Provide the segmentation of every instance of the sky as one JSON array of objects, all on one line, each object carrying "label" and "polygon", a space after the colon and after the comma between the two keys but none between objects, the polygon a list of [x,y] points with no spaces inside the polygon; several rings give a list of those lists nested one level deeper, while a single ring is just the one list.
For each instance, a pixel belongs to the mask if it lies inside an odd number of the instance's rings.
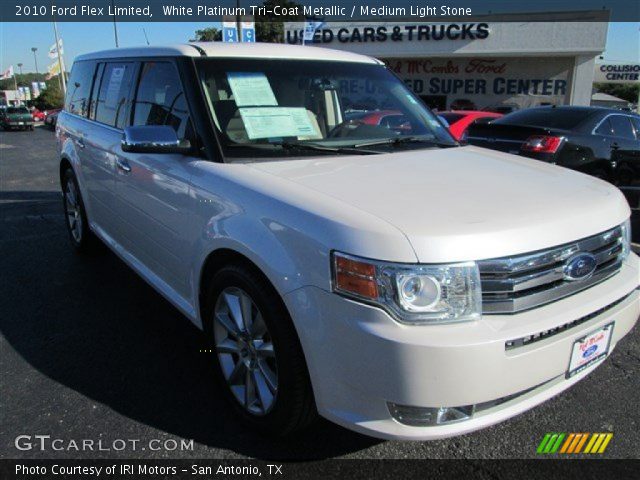
[{"label": "sky", "polygon": [[[16,23],[0,22],[0,72],[12,65],[18,71],[17,63],[23,63],[23,73],[36,72],[32,46],[38,49],[36,53],[39,73],[45,72],[47,66],[52,62],[47,55],[49,47],[54,44],[54,35],[52,23]],[[155,22],[133,23],[121,22],[117,24],[120,47],[145,45],[144,27],[151,45],[177,43],[183,43],[194,37],[195,30],[220,25],[214,22],[203,23]],[[58,32],[64,43],[64,56],[67,69],[71,66],[73,58],[80,54],[104,49],[115,48],[113,22],[76,23],[68,22],[58,22]],[[640,22],[635,22],[609,23],[606,48],[604,55],[605,61],[638,62],[640,58]]]}]

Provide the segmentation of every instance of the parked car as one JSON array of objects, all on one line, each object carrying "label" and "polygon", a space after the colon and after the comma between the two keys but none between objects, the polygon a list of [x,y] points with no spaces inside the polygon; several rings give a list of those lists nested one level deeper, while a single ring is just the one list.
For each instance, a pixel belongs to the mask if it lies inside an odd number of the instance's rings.
[{"label": "parked car", "polygon": [[33,119],[34,122],[44,121],[45,118],[47,113],[46,111],[41,111],[34,107],[31,111],[31,115]]},{"label": "parked car", "polygon": [[467,132],[467,140],[472,144],[506,152],[522,155],[574,169],[616,183],[622,178],[627,182],[630,174],[637,178],[635,171],[640,160],[640,143],[634,124],[638,123],[638,116],[611,109],[597,107],[557,106],[526,109],[518,111],[486,124],[470,126]]},{"label": "parked car", "polygon": [[411,126],[406,116],[401,111],[393,110],[380,110],[376,111],[368,111],[354,118],[352,122],[357,123],[380,126],[399,132],[405,130],[411,130]]},{"label": "parked car", "polygon": [[[505,420],[560,393],[588,375],[632,328],[640,315],[639,258],[629,250],[629,206],[620,191],[608,183],[563,168],[473,146],[460,146],[420,100],[381,61],[344,51],[278,44],[227,44],[210,42],[166,47],[125,48],[78,56],[72,70],[64,111],[58,115],[57,139],[66,223],[73,248],[86,252],[99,239],[203,331],[214,379],[233,411],[250,426],[282,436],[309,425],[318,414],[345,427],[381,438],[432,439],[465,433]],[[366,85],[378,104],[403,114],[411,128],[397,132],[376,124],[353,124],[343,113],[340,85]]]},{"label": "parked car", "polygon": [[48,112],[44,120],[44,125],[50,128],[51,129],[55,129],[59,112],[60,112],[60,109],[56,109]]},{"label": "parked car", "polygon": [[0,110],[0,127],[5,130],[18,129],[23,130],[27,129],[32,130],[34,129],[34,121],[28,109],[23,106],[11,106],[4,109]]},{"label": "parked car", "polygon": [[468,127],[473,123],[486,123],[502,116],[501,114],[481,111],[446,111],[444,112],[439,112],[438,115],[442,116],[446,121],[449,127],[449,130],[456,140],[461,140]]}]

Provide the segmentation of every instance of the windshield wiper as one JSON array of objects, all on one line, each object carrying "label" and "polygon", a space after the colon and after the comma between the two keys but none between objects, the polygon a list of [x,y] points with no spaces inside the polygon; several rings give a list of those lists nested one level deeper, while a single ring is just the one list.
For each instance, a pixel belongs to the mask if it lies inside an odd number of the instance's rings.
[{"label": "windshield wiper", "polygon": [[333,153],[356,154],[363,155],[374,154],[378,154],[381,152],[370,150],[364,150],[357,148],[359,146],[347,147],[339,147],[325,146],[313,143],[291,142],[282,142],[280,143],[275,143],[272,145],[278,145],[287,150],[309,150]]},{"label": "windshield wiper", "polygon": [[428,143],[437,146],[441,148],[446,148],[456,146],[456,144],[449,144],[441,142],[435,140],[427,139],[415,136],[407,136],[403,137],[398,137],[375,140],[354,145],[355,148],[371,146],[382,145],[386,145],[397,146],[402,144],[413,143]]}]

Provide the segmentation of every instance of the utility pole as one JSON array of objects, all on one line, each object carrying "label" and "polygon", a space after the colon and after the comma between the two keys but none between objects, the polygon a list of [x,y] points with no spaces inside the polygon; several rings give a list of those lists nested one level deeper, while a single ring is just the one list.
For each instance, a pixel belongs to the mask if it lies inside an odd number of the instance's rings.
[{"label": "utility pole", "polygon": [[53,19],[53,24],[56,50],[58,55],[57,56],[60,73],[61,84],[63,96],[66,92],[66,81],[63,61],[62,58],[62,50],[60,47],[59,38],[57,29],[57,25],[55,19],[55,15]]},{"label": "utility pole", "polygon": [[237,33],[238,43],[242,42],[241,18],[241,16],[239,13],[240,5],[240,0],[236,0],[236,8],[237,6],[236,13],[236,23]]},{"label": "utility pole", "polygon": [[36,55],[37,47],[32,47],[31,50],[32,51],[34,56],[35,66],[36,74],[38,74],[38,66],[37,59]]},{"label": "utility pole", "polygon": [[116,19],[115,10],[115,0],[111,0],[113,15],[113,22],[114,32],[115,44],[116,48],[119,48],[118,34],[117,29]]}]

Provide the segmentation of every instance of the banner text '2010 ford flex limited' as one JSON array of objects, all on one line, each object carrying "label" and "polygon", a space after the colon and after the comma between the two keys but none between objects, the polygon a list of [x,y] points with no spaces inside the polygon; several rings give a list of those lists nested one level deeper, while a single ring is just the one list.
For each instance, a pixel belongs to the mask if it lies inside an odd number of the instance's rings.
[{"label": "banner text '2010 ford flex limited'", "polygon": [[461,434],[499,422],[526,410],[563,391],[593,371],[632,328],[640,313],[639,260],[630,250],[629,207],[619,190],[598,179],[542,162],[456,143],[443,125],[381,62],[364,56],[318,48],[285,45],[200,43],[166,47],[125,48],[80,56],[73,65],[65,106],[56,126],[66,221],[74,248],[84,252],[99,239],[205,332],[211,347],[210,361],[221,392],[242,419],[259,429],[285,435],[309,424],[318,414],[348,428],[381,438],[432,439]]}]

